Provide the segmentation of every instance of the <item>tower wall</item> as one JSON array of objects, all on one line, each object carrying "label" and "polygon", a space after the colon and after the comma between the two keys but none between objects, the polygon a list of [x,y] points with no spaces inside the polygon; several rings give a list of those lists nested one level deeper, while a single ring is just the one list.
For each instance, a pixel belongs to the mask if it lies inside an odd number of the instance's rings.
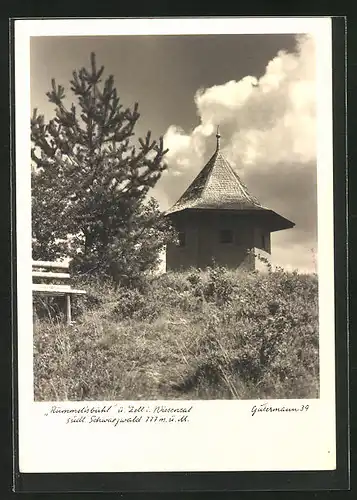
[{"label": "tower wall", "polygon": [[[246,253],[256,247],[263,246],[262,231],[257,228],[251,218],[238,216],[234,214],[212,213],[198,213],[182,214],[175,218],[174,224],[179,233],[184,233],[184,246],[172,244],[168,245],[166,251],[166,270],[181,270],[193,267],[204,269],[214,263],[233,269],[240,267],[253,271],[257,266],[255,256]],[[270,233],[263,232],[266,236],[264,242],[268,243],[270,252]],[[231,241],[222,242],[222,237],[231,237]]]},{"label": "tower wall", "polygon": [[197,228],[190,226],[183,227],[181,226],[177,226],[177,230],[185,232],[185,240],[186,238],[185,246],[181,247],[175,244],[168,244],[166,248],[166,270],[174,270],[187,269],[193,267],[197,267],[198,232]]}]

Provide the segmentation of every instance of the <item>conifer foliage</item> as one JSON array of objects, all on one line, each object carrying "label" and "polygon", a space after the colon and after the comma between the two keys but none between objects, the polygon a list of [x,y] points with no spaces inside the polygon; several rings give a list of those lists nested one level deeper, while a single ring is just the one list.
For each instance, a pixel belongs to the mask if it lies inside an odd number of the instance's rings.
[{"label": "conifer foliage", "polygon": [[103,81],[104,66],[97,68],[95,54],[91,53],[89,70],[84,67],[74,72],[70,88],[78,102],[68,107],[64,87],[52,79],[52,88],[46,95],[55,108],[55,117],[46,123],[44,117],[35,109],[31,120],[32,160],[32,214],[33,258],[43,260],[70,257],[75,269],[88,273],[108,272],[117,280],[134,278],[144,271],[152,268],[157,264],[159,252],[173,235],[155,200],[148,197],[149,190],[156,184],[165,168],[163,139],[153,140],[149,131],[144,139],[140,138],[137,145],[133,144],[134,129],[140,116],[137,102],[132,109],[123,107],[114,84],[112,74]]}]

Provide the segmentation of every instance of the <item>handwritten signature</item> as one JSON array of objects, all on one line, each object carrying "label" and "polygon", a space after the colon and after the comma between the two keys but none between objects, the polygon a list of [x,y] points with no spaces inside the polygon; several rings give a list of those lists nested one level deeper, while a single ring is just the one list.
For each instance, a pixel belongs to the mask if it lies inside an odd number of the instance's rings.
[{"label": "handwritten signature", "polygon": [[252,415],[253,417],[256,413],[263,412],[267,413],[276,412],[294,412],[298,413],[301,412],[305,412],[309,410],[309,405],[307,404],[303,404],[299,406],[294,407],[284,406],[274,406],[270,405],[266,402],[264,403],[263,403],[258,406],[254,405],[251,410]]}]

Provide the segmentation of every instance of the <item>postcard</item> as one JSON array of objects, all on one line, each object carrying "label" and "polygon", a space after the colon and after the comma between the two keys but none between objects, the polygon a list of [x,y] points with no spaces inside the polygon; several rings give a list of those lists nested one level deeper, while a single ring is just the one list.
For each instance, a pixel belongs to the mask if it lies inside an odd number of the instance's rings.
[{"label": "postcard", "polygon": [[330,18],[230,18],[15,20],[15,105],[18,364],[18,440],[20,473],[283,471],[330,471],[336,469],[335,340],[332,112],[332,39]]}]

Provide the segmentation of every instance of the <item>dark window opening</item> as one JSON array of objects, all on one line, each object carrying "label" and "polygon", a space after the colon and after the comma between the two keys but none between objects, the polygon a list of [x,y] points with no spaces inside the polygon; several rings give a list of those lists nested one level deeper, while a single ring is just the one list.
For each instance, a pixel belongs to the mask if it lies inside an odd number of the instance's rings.
[{"label": "dark window opening", "polygon": [[267,243],[266,236],[263,234],[261,239],[262,249],[265,250],[267,249]]},{"label": "dark window opening", "polygon": [[220,243],[232,243],[233,241],[233,234],[232,230],[228,230],[226,229],[220,231]]},{"label": "dark window opening", "polygon": [[186,236],[185,232],[179,232],[178,237],[178,246],[180,247],[184,247],[186,244]]}]

